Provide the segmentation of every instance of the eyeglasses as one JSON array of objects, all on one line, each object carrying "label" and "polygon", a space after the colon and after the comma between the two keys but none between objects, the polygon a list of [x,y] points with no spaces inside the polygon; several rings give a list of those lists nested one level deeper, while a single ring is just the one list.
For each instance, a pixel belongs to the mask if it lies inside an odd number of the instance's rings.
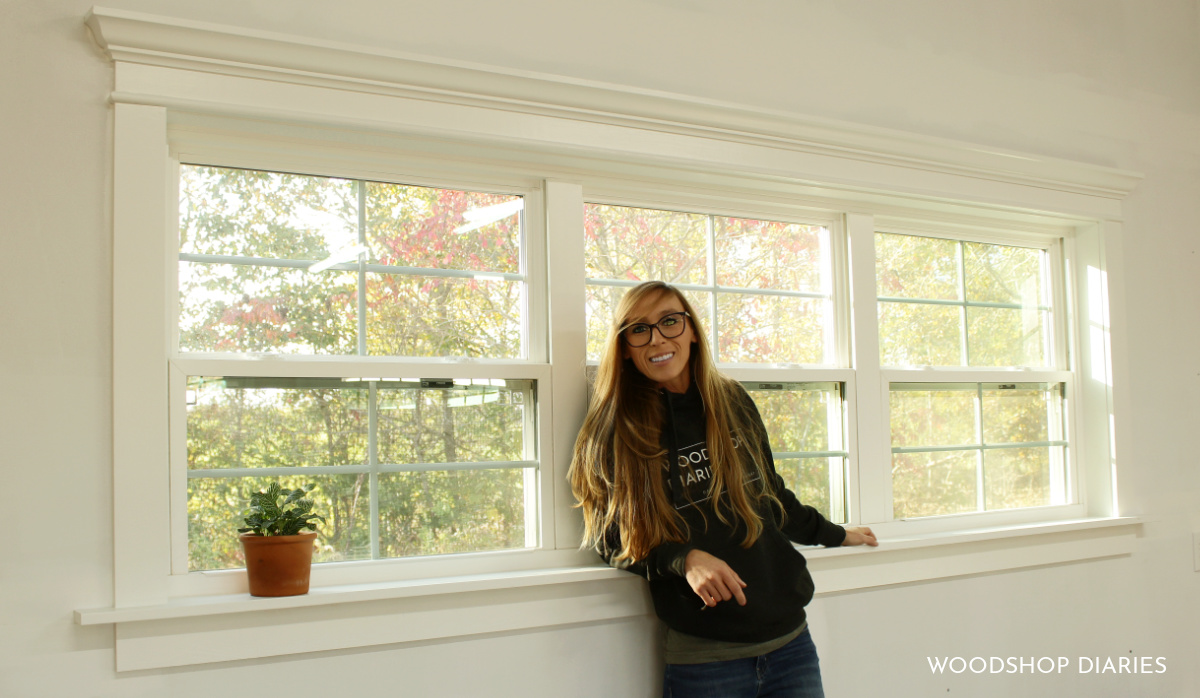
[{"label": "eyeglasses", "polygon": [[681,311],[666,315],[657,322],[652,324],[644,323],[635,323],[624,328],[621,332],[621,336],[630,347],[641,347],[649,344],[652,339],[653,331],[656,327],[663,338],[674,338],[680,336],[687,327],[686,318],[690,316],[687,312]]}]

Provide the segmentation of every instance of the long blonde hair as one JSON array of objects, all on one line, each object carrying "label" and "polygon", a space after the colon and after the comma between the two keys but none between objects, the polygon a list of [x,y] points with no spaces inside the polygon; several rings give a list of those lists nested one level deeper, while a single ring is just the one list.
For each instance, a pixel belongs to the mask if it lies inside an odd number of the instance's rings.
[{"label": "long blonde hair", "polygon": [[[606,533],[615,528],[620,537],[620,550],[608,550],[617,560],[643,560],[654,547],[666,541],[684,542],[686,525],[668,497],[663,481],[668,454],[661,442],[664,414],[657,387],[623,356],[621,332],[631,321],[631,312],[643,299],[666,292],[678,299],[689,316],[696,340],[690,351],[691,375],[705,406],[707,446],[712,470],[709,493],[716,516],[725,524],[743,523],[746,532],[742,545],[749,548],[762,532],[762,522],[755,508],[764,497],[775,504],[774,511],[782,511],[769,483],[761,430],[741,386],[717,371],[707,339],[692,305],[675,287],[660,281],[650,281],[628,290],[618,305],[606,341],[585,421],[576,441],[568,478],[585,520],[583,547],[608,548]],[[736,448],[733,433],[737,434],[742,448]],[[738,458],[741,451],[749,461]]]}]

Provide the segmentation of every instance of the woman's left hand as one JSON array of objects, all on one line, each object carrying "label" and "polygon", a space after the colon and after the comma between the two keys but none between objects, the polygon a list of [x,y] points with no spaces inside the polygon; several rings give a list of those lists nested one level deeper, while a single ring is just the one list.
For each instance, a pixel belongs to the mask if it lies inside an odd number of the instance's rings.
[{"label": "woman's left hand", "polygon": [[875,535],[869,527],[845,527],[846,536],[842,544],[844,546],[866,545],[873,546],[878,546],[878,542]]}]

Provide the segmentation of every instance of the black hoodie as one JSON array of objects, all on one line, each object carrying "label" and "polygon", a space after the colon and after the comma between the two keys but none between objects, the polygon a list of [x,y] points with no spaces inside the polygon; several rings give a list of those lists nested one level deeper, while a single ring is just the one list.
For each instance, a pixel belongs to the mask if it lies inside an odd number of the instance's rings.
[{"label": "black hoodie", "polygon": [[[805,620],[804,608],[813,596],[814,586],[803,556],[792,546],[792,541],[806,545],[840,546],[846,536],[843,528],[826,520],[816,509],[800,503],[775,470],[766,431],[752,399],[743,392],[744,403],[755,424],[755,433],[744,437],[760,439],[772,490],[785,512],[781,528],[778,508],[765,502],[758,507],[764,530],[752,546],[743,549],[744,525],[732,527],[720,521],[709,500],[710,468],[707,453],[704,404],[694,381],[687,393],[680,395],[661,390],[664,417],[662,443],[668,454],[669,466],[664,472],[664,484],[677,510],[686,523],[687,543],[664,542],[643,559],[631,564],[611,559],[620,548],[619,534],[613,529],[606,538],[604,556],[614,565],[647,578],[657,615],[672,629],[692,636],[732,642],[767,642],[797,629]],[[743,607],[732,599],[707,608],[684,578],[684,561],[692,549],[704,550],[727,563],[747,585],[743,590],[747,603]],[[743,435],[735,434],[735,445]]]}]

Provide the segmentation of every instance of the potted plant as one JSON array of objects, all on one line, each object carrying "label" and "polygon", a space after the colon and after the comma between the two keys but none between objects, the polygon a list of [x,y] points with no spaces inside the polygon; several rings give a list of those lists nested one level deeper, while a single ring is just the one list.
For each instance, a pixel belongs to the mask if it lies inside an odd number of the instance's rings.
[{"label": "potted plant", "polygon": [[316,535],[317,520],[325,523],[325,517],[312,513],[313,501],[304,497],[315,488],[315,483],[293,490],[282,489],[278,483],[272,483],[265,492],[252,493],[249,508],[244,519],[246,527],[238,529],[245,554],[250,594],[254,596],[286,596],[307,594],[309,587],[311,563]]}]

